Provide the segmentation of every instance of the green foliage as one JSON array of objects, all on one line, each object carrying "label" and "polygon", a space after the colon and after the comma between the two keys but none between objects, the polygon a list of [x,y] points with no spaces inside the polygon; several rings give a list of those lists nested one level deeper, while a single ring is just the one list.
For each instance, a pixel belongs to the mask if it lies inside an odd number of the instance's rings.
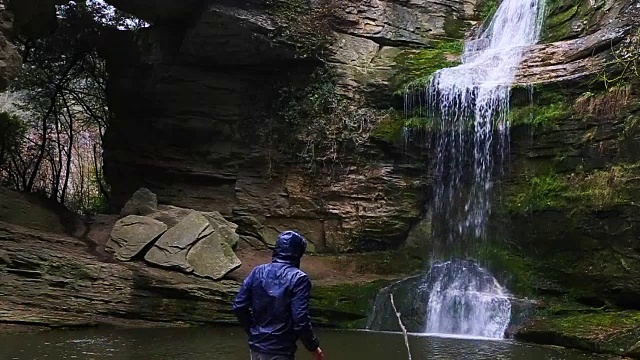
[{"label": "green foliage", "polygon": [[269,128],[265,138],[277,152],[295,160],[306,162],[310,169],[315,169],[317,164],[327,161],[336,161],[340,155],[348,151],[357,145],[367,141],[371,128],[369,124],[370,119],[374,118],[365,107],[358,107],[338,92],[335,73],[327,67],[323,66],[315,70],[311,76],[301,83],[290,85],[280,90],[280,97],[275,107],[276,117]]},{"label": "green foliage", "polygon": [[112,8],[104,2],[88,0],[71,3],[57,7],[57,26],[55,30],[42,36],[29,31],[15,34],[23,59],[23,66],[11,90],[21,95],[14,105],[24,114],[29,114],[25,119],[24,139],[29,139],[13,154],[12,161],[0,175],[3,181],[19,191],[44,193],[53,201],[63,204],[79,212],[93,212],[107,200],[107,187],[102,178],[101,140],[112,116],[106,101],[106,83],[107,75],[105,62],[97,53],[104,31],[144,26],[144,22],[132,18]]},{"label": "green foliage", "polygon": [[486,22],[490,20],[496,12],[500,3],[498,0],[483,0],[477,6],[476,10],[481,19]]},{"label": "green foliage", "polygon": [[640,171],[639,165],[632,165],[616,165],[603,170],[598,170],[587,173],[576,173],[563,176],[556,174],[543,175],[531,177],[523,183],[515,186],[507,200],[507,210],[514,213],[522,213],[547,209],[572,207],[570,208],[599,208],[610,205],[631,203],[638,188],[633,183]]},{"label": "green foliage", "polygon": [[408,91],[423,87],[428,83],[433,73],[441,69],[459,64],[459,57],[463,50],[463,43],[459,40],[438,40],[429,48],[418,50],[406,50],[397,55],[394,61],[396,65],[395,71],[392,81],[393,86],[398,89],[398,93],[404,93]]},{"label": "green foliage", "polygon": [[17,115],[4,112],[0,112],[0,168],[3,168],[8,161],[10,156],[18,154],[24,139],[26,132],[26,125]]},{"label": "green foliage", "polygon": [[640,81],[640,27],[637,27],[632,35],[625,38],[612,52],[612,60],[607,63],[605,69],[596,77],[591,85],[598,82],[602,83],[605,89],[609,90],[613,88],[624,88],[630,86],[635,87]]},{"label": "green foliage", "polygon": [[323,0],[316,2],[309,0],[267,0],[265,5],[268,13],[275,17],[277,23],[277,27],[272,35],[276,41],[280,41],[293,46],[300,57],[321,56],[333,39],[333,33],[331,29],[331,22],[335,16],[335,12],[340,10],[339,4],[338,0]]},{"label": "green foliage", "polygon": [[522,107],[515,107],[510,110],[508,118],[510,123],[512,126],[525,125],[542,128],[553,127],[560,121],[569,118],[571,114],[569,105],[566,100],[562,102],[540,105],[533,104]]},{"label": "green foliage", "polygon": [[533,261],[523,256],[517,251],[511,248],[506,244],[500,243],[488,242],[481,245],[473,257],[480,261],[481,264],[488,267],[495,276],[502,279],[512,293],[521,296],[529,296],[535,293],[534,281],[539,276],[535,270]]},{"label": "green foliage", "polygon": [[554,173],[546,176],[536,176],[529,179],[527,183],[508,199],[508,210],[512,212],[524,212],[535,211],[550,208],[563,207],[566,203],[565,195],[568,190],[568,183],[562,178]]}]

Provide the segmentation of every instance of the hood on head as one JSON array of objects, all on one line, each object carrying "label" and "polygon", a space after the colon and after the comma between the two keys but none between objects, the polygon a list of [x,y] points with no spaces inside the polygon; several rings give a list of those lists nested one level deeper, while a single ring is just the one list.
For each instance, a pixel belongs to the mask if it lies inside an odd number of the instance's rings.
[{"label": "hood on head", "polygon": [[305,253],[307,244],[305,239],[299,233],[292,231],[285,231],[279,235],[274,249],[272,262],[283,263],[299,267],[301,258]]}]

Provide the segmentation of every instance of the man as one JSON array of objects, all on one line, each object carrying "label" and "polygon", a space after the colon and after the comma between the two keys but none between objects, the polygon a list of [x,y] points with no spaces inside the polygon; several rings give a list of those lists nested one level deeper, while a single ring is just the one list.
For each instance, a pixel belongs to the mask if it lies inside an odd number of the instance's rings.
[{"label": "man", "polygon": [[309,313],[309,300],[311,283],[307,275],[299,269],[301,259],[306,249],[306,240],[299,234],[293,231],[285,231],[279,235],[273,253],[272,263],[257,266],[244,281],[233,304],[233,310],[249,337],[249,344],[252,360],[293,360],[297,349],[296,342],[299,338],[305,348],[313,354],[315,360],[323,360],[324,356],[312,328]]}]

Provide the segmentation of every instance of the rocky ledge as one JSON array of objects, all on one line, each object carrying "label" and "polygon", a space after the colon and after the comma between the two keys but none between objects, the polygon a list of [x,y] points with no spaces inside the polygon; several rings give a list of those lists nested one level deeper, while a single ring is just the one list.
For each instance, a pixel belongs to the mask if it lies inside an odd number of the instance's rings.
[{"label": "rocky ledge", "polygon": [[[106,258],[95,251],[84,241],[63,235],[48,233],[0,222],[0,325],[23,325],[49,327],[78,327],[104,325],[129,326],[175,326],[181,324],[235,324],[235,319],[231,311],[231,303],[239,285],[238,281],[226,279],[216,281],[179,272],[149,266],[142,262],[121,262]],[[378,289],[386,281],[365,281],[348,284],[319,284],[313,288],[311,312],[315,323],[322,326],[349,326],[361,324],[366,317],[368,308]]]},{"label": "rocky ledge", "polygon": [[581,349],[596,353],[613,354],[637,359],[640,358],[640,311],[619,311],[607,312],[601,311],[589,313],[577,313],[565,315],[550,315],[542,317],[521,328],[514,334],[516,339],[543,344],[551,344]]},{"label": "rocky ledge", "polygon": [[183,274],[149,267],[139,263],[108,262],[90,253],[88,245],[75,238],[32,230],[0,222],[0,318],[0,322],[57,327],[62,326],[87,326],[101,324],[136,325],[147,322],[159,323],[168,322],[215,322],[230,323],[234,321],[229,305],[237,289],[237,283],[233,281],[212,281]]}]

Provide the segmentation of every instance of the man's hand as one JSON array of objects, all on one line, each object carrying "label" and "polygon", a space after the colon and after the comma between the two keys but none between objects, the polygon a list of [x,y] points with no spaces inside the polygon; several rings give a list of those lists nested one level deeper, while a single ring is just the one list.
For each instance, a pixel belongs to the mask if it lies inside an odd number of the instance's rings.
[{"label": "man's hand", "polygon": [[320,347],[318,347],[313,353],[314,360],[324,360],[324,354]]}]

